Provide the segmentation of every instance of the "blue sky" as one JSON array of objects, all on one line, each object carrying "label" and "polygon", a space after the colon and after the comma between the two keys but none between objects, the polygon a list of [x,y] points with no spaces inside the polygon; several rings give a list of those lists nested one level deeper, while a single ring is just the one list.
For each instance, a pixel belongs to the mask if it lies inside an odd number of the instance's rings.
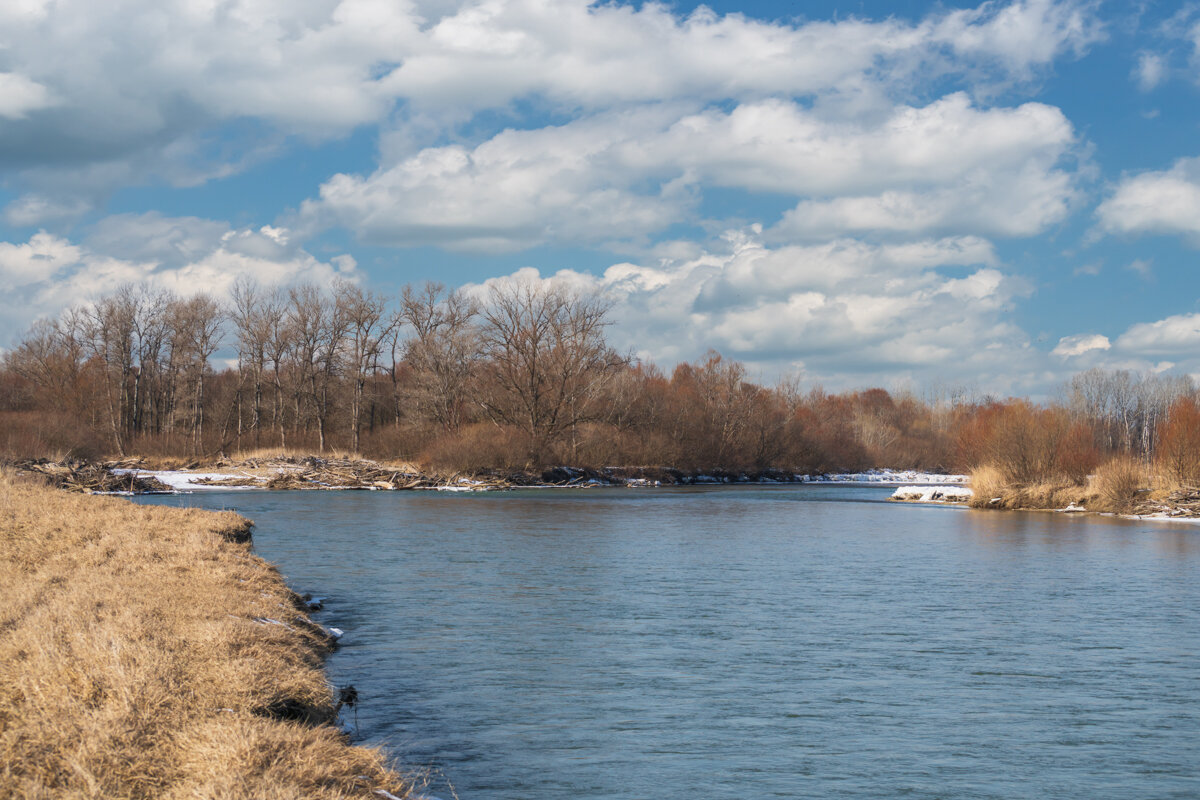
[{"label": "blue sky", "polygon": [[1002,394],[1046,394],[1072,373],[1095,366],[1200,374],[1200,296],[1193,263],[1200,245],[1200,5],[1174,2],[763,2],[627,6],[568,0],[297,0],[58,2],[15,0],[0,10],[0,346],[11,344],[34,319],[132,283],[221,296],[240,274],[270,287],[347,278],[386,293],[429,278],[479,291],[496,279],[556,280],[610,296],[615,344],[667,367],[713,348],[744,361],[764,381],[791,374],[828,387],[969,386]]}]

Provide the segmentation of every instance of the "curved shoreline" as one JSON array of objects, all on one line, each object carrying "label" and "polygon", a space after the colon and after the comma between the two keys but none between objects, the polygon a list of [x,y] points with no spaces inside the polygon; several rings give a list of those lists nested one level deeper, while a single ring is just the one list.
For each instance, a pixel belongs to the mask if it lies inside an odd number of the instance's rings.
[{"label": "curved shoreline", "polygon": [[0,576],[9,602],[1,609],[0,669],[0,795],[13,798],[69,794],[123,798],[219,796],[234,800],[270,796],[329,798],[410,797],[414,787],[377,750],[353,746],[335,726],[337,705],[323,665],[333,646],[329,633],[309,619],[305,602],[288,587],[277,569],[250,550],[250,521],[232,513],[135,505],[121,499],[73,495],[0,473]]}]

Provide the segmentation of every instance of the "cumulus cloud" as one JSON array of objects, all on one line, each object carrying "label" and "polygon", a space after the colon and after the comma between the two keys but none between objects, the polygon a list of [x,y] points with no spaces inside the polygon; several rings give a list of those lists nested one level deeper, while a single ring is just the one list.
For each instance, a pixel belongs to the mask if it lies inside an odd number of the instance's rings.
[{"label": "cumulus cloud", "polygon": [[[505,131],[472,150],[458,145],[426,149],[366,178],[339,174],[321,186],[319,202],[306,203],[302,215],[314,220],[324,217],[353,229],[367,240],[399,244],[435,243],[454,248],[484,250],[518,249],[553,239],[576,242],[593,242],[609,238],[627,239],[659,231],[680,218],[692,199],[685,186],[670,177],[657,181],[631,170],[621,150],[634,145],[639,136],[652,134],[660,111],[583,120],[559,127],[528,131]],[[633,185],[648,178],[651,187],[638,192]]]},{"label": "cumulus cloud", "polygon": [[400,244],[434,243],[467,249],[514,249],[547,241],[592,242],[652,235],[683,219],[707,186],[806,198],[771,231],[775,240],[835,237],[849,232],[1033,234],[1064,218],[1075,195],[1073,175],[1058,166],[1076,142],[1072,127],[1058,109],[1032,102],[1013,109],[976,109],[964,94],[956,93],[922,107],[901,106],[882,117],[837,120],[792,101],[764,100],[721,110],[690,110],[675,103],[589,117],[560,126],[530,131],[507,130],[473,149],[458,145],[424,149],[368,176],[337,175],[321,187],[319,199],[304,204],[303,215],[310,223],[346,225],[368,240]]},{"label": "cumulus cloud", "polygon": [[[151,0],[22,2],[0,7],[0,50],[10,71],[0,73],[0,157],[35,194],[48,195],[53,184],[89,177],[88,190],[99,191],[136,180],[200,181],[238,169],[266,136],[339,137],[357,126],[401,119],[430,143],[486,110],[517,116],[517,100],[556,114],[603,113],[632,105],[686,100],[700,105],[785,98],[907,96],[930,76],[951,77],[962,85],[1025,80],[1065,53],[1080,53],[1103,35],[1090,4],[1073,0],[1027,0],[930,15],[921,20],[764,22],[736,14],[720,16],[703,7],[684,17],[659,4],[625,5],[573,0],[469,0],[459,3],[363,0],[313,0],[301,3],[247,0],[231,4]],[[210,135],[220,139],[220,147],[203,147]],[[73,194],[58,186],[56,202]]]},{"label": "cumulus cloud", "polygon": [[0,273],[9,287],[18,288],[50,280],[65,268],[78,262],[80,258],[80,250],[66,241],[40,231],[25,243],[0,242]]},{"label": "cumulus cloud", "polygon": [[22,119],[30,112],[49,107],[54,103],[46,87],[20,74],[8,72],[0,72],[0,117],[11,119]]},{"label": "cumulus cloud", "polygon": [[1140,90],[1147,93],[1160,85],[1166,76],[1167,66],[1165,57],[1161,54],[1150,52],[1142,52],[1138,54],[1133,74]]},{"label": "cumulus cloud", "polygon": [[1184,313],[1168,316],[1159,320],[1134,323],[1110,341],[1109,337],[1099,334],[1079,334],[1062,338],[1053,353],[1077,369],[1096,367],[1158,373],[1170,370],[1175,370],[1193,375],[1200,374],[1200,313]]},{"label": "cumulus cloud", "polygon": [[1022,78],[1067,51],[1080,52],[1103,36],[1091,8],[1084,3],[1029,0],[1000,6],[992,3],[912,22],[891,18],[876,23],[853,18],[837,22],[765,23],[734,14],[722,17],[703,7],[683,19],[661,5],[632,6],[537,0],[489,0],[468,4],[434,24],[415,52],[382,81],[386,87],[425,106],[489,107],[534,94],[571,107],[601,108],[617,103],[689,97],[705,100],[778,94],[796,96],[835,90],[858,91],[862,82],[908,84],[919,71],[962,72],[980,67]]},{"label": "cumulus cloud", "polygon": [[1116,346],[1126,352],[1147,356],[1184,356],[1194,359],[1200,348],[1200,314],[1183,314],[1168,317],[1162,320],[1146,323],[1138,323],[1132,326],[1117,339]]},{"label": "cumulus cloud", "polygon": [[[1004,317],[1011,300],[1028,292],[1027,286],[998,269],[991,243],[972,237],[922,240],[894,246],[845,239],[817,245],[766,246],[753,228],[727,233],[723,245],[689,258],[650,264],[622,263],[608,268],[600,277],[566,270],[544,278],[531,268],[501,279],[564,281],[571,286],[604,292],[614,303],[611,337],[613,344],[663,365],[700,357],[709,346],[743,360],[768,380],[802,363],[807,371],[832,386],[989,373],[999,382],[1015,380],[1037,360],[1024,334]],[[484,293],[489,282],[469,288]]]},{"label": "cumulus cloud", "polygon": [[1111,343],[1107,337],[1099,334],[1079,334],[1062,337],[1052,351],[1053,355],[1068,358],[1099,350],[1103,351],[1111,349]]},{"label": "cumulus cloud", "polygon": [[1109,233],[1129,235],[1148,234],[1181,234],[1196,242],[1200,242],[1200,158],[1185,158],[1177,161],[1169,170],[1148,172],[1124,177],[1119,183],[1111,196],[1098,206],[1097,213],[1100,228]]},{"label": "cumulus cloud", "polygon": [[57,314],[67,306],[90,301],[127,285],[143,283],[187,296],[201,290],[223,298],[239,276],[249,276],[266,287],[305,282],[328,285],[337,277],[357,279],[355,259],[344,254],[323,262],[289,240],[284,230],[267,226],[258,229],[232,228],[223,223],[195,218],[169,218],[154,214],[110,218],[97,226],[82,244],[41,231],[22,243],[0,242],[0,276],[10,288],[0,301],[0,342],[12,341],[38,316]]}]

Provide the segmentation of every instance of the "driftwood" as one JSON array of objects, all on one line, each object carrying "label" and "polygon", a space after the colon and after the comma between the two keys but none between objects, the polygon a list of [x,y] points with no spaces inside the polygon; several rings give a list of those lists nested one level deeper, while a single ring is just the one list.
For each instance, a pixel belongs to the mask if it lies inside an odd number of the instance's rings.
[{"label": "driftwood", "polygon": [[[746,472],[719,470],[692,472],[654,466],[591,468],[556,467],[541,471],[510,470],[434,475],[363,459],[277,456],[239,460],[221,459],[203,466],[220,473],[217,477],[194,475],[190,483],[215,487],[253,487],[277,490],[405,490],[442,488],[484,490],[530,487],[653,486],[753,483],[790,483],[802,480],[802,475],[776,470]],[[118,469],[148,471],[146,462],[134,458],[95,464],[77,460],[54,463],[42,459],[13,463],[17,469],[41,474],[53,485],[77,491],[151,493],[173,490],[150,476],[113,472]],[[187,471],[202,466],[195,461],[182,468]],[[1194,499],[1200,516],[1200,494]]]},{"label": "driftwood", "polygon": [[[298,459],[285,457],[277,459],[250,459],[235,465],[245,469],[274,470],[273,474],[258,477],[246,474],[219,478],[200,478],[193,481],[198,484],[217,486],[257,486],[273,490],[318,490],[322,489],[405,490],[465,485],[457,475],[446,477],[401,470],[364,459],[331,459],[312,457]],[[510,484],[502,479],[491,478],[469,483],[473,488],[507,488]]]},{"label": "driftwood", "polygon": [[1175,518],[1193,518],[1200,517],[1200,489],[1182,489],[1170,492],[1164,500],[1140,499],[1136,502],[1131,513],[1139,516],[1164,515]]},{"label": "driftwood", "polygon": [[137,494],[171,492],[172,488],[151,477],[113,471],[123,467],[108,463],[93,463],[81,460],[70,459],[54,463],[45,459],[28,459],[14,462],[10,466],[21,472],[39,475],[50,485],[66,490],[87,493],[132,493]]}]

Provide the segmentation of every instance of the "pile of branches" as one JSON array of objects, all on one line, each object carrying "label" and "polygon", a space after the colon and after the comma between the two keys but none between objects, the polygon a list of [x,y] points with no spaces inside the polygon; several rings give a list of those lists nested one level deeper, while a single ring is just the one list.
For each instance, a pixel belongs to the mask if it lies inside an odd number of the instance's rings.
[{"label": "pile of branches", "polygon": [[93,463],[78,459],[71,459],[55,462],[44,459],[28,459],[12,462],[11,467],[18,471],[38,475],[48,484],[57,488],[85,493],[170,493],[174,489],[151,477],[114,472],[113,465],[102,463]]},{"label": "pile of branches", "polygon": [[[218,486],[242,486],[253,485],[273,490],[308,489],[355,489],[400,490],[442,487],[459,484],[458,476],[440,477],[385,466],[373,461],[357,459],[322,458],[311,456],[306,458],[254,459],[243,462],[238,466],[253,468],[274,468],[279,471],[264,480],[250,476],[240,476],[216,479],[195,479],[196,483]],[[509,484],[499,477],[480,481],[472,481],[471,485],[480,488],[504,488]]]},{"label": "pile of branches", "polygon": [[1186,518],[1193,518],[1200,517],[1200,489],[1182,489],[1173,491],[1161,502],[1150,499],[1142,499],[1136,502],[1132,513],[1136,515],[1157,515],[1164,514],[1171,517]]}]

